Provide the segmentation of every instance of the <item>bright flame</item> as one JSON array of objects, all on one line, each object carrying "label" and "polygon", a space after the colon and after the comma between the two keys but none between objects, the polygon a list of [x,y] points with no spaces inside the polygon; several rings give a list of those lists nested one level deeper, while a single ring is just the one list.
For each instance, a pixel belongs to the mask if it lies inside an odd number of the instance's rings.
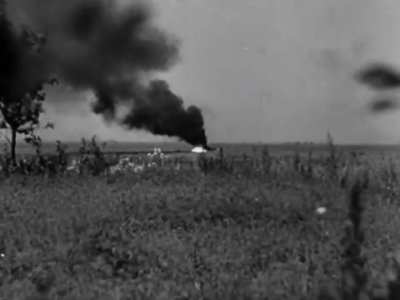
[{"label": "bright flame", "polygon": [[206,149],[201,146],[197,146],[193,148],[192,151],[194,153],[206,153],[207,151]]}]

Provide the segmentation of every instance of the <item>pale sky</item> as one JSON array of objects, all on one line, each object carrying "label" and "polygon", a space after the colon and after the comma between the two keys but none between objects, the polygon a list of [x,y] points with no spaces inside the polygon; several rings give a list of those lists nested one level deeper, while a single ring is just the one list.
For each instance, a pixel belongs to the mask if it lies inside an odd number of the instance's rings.
[{"label": "pale sky", "polygon": [[[400,111],[382,115],[371,115],[366,108],[374,93],[354,82],[352,74],[367,62],[384,61],[400,67],[400,2],[395,0],[153,0],[157,11],[156,22],[181,40],[181,61],[167,73],[159,76],[168,80],[173,90],[184,98],[186,104],[195,104],[203,109],[209,142],[249,142],[324,141],[328,129],[338,143],[391,143],[400,141]],[[90,94],[59,89],[48,93],[47,113],[45,118],[54,121],[56,127],[54,131],[43,132],[43,138],[50,139],[75,140],[95,134],[104,139],[132,141],[159,141],[159,138],[137,131],[129,132],[114,126],[105,125],[101,118],[90,112]],[[51,103],[54,97],[75,98],[74,105],[66,101],[62,106],[58,100],[56,106]]]}]

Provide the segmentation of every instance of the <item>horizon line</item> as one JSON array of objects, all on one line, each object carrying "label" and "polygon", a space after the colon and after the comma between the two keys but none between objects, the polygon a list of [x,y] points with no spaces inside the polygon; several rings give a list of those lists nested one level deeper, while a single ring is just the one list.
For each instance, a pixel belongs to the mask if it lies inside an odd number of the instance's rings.
[{"label": "horizon line", "polygon": [[[269,145],[273,146],[286,145],[294,145],[307,146],[313,145],[315,146],[326,145],[329,143],[321,141],[295,141],[273,142],[258,142],[260,141],[252,142],[242,142],[238,141],[232,142],[222,142],[210,142],[209,145],[216,145],[220,144],[225,145]],[[101,144],[103,143],[126,144],[183,144],[189,147],[194,147],[194,145],[191,145],[183,141],[132,141],[124,140],[126,141],[107,139],[97,139],[96,141]],[[341,142],[334,142],[334,145],[343,146],[400,146],[400,141],[397,143],[363,143]],[[49,140],[42,140],[42,143],[47,144],[55,143],[59,141],[63,144],[70,144],[81,143],[82,139],[76,140],[66,140],[64,141],[60,140],[53,139]],[[17,141],[18,145],[24,144],[28,145],[25,141]],[[85,138],[86,141],[90,141],[92,138]],[[1,144],[6,143],[4,140]]]}]

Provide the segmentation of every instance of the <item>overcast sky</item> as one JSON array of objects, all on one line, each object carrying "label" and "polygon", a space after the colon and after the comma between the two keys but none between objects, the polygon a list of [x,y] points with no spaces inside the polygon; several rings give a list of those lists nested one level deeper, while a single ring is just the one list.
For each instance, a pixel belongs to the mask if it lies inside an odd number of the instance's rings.
[{"label": "overcast sky", "polygon": [[[328,129],[338,143],[388,143],[400,141],[400,112],[381,115],[371,115],[366,106],[375,94],[353,81],[353,73],[367,62],[384,61],[400,67],[400,2],[396,0],[169,0],[153,0],[157,13],[156,22],[181,40],[181,61],[166,74],[160,76],[168,80],[173,90],[184,98],[186,104],[195,104],[203,109],[208,134],[210,142],[245,142],[324,141]],[[95,134],[104,139],[135,141],[156,141],[161,139],[137,131],[128,132],[115,126],[105,125],[100,116],[92,114],[89,107],[90,95],[60,88],[49,92],[46,118],[55,121],[55,130],[42,134],[48,139],[74,140]],[[50,104],[53,97],[67,97],[82,98],[81,104],[73,106],[57,101],[57,106]]]}]

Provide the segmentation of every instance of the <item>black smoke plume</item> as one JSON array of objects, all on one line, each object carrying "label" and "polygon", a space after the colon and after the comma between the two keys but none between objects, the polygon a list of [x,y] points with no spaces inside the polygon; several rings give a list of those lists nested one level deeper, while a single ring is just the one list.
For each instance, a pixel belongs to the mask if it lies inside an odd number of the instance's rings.
[{"label": "black smoke plume", "polygon": [[[382,92],[390,91],[400,87],[400,73],[394,68],[387,64],[381,63],[373,63],[364,68],[356,73],[355,77],[358,82],[367,86],[377,91]],[[399,107],[396,97],[390,96],[385,95],[381,96],[378,95],[371,103],[369,106],[371,112],[376,113],[390,111]]]},{"label": "black smoke plume", "polygon": [[392,89],[400,87],[400,73],[396,70],[390,66],[382,63],[375,63],[368,66],[360,71],[356,74],[356,78],[359,82],[377,90],[385,90]]},{"label": "black smoke plume", "polygon": [[155,80],[150,83],[148,88],[142,94],[144,98],[137,98],[134,109],[123,119],[123,124],[130,128],[138,128],[145,129],[155,134],[172,136],[177,135],[189,143],[195,145],[197,144],[207,146],[206,136],[203,127],[203,119],[200,109],[194,106],[190,106],[185,110],[182,99],[170,90],[168,85],[165,81]]},{"label": "black smoke plume", "polygon": [[[11,16],[15,12],[21,12],[24,17],[22,21],[36,30],[44,33],[47,39],[45,46],[41,53],[40,68],[36,68],[37,72],[27,72],[28,79],[54,74],[67,84],[77,89],[92,90],[96,96],[96,101],[93,105],[93,111],[104,116],[105,120],[115,122],[127,128],[144,129],[158,135],[175,136],[193,145],[207,145],[202,114],[199,108],[192,106],[186,109],[181,98],[173,93],[166,82],[152,79],[155,72],[166,71],[177,62],[179,55],[177,40],[154,25],[151,6],[135,0],[131,4],[122,6],[117,4],[118,1],[94,0],[36,0],[14,0],[9,3]],[[127,108],[124,116],[117,115],[120,107]],[[18,50],[20,46],[11,46]]]}]

